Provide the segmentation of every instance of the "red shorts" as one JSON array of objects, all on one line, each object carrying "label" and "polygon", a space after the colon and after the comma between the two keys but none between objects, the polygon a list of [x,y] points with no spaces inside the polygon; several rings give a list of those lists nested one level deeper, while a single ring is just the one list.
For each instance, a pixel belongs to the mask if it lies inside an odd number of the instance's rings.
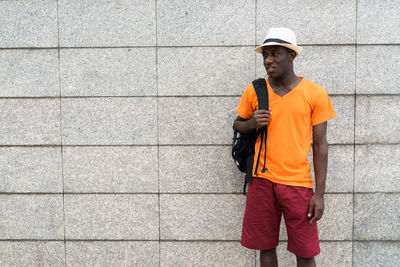
[{"label": "red shorts", "polygon": [[248,192],[246,202],[246,207],[243,222],[241,244],[245,247],[257,250],[268,250],[277,247],[279,242],[279,232],[282,213],[284,217],[288,236],[288,244],[287,249],[299,257],[310,258],[319,254],[320,250],[318,237],[317,224],[315,223],[310,224],[307,214],[310,200],[313,194],[312,189],[303,187],[283,185],[273,183],[266,179],[260,178],[253,178],[253,183],[249,184]]}]

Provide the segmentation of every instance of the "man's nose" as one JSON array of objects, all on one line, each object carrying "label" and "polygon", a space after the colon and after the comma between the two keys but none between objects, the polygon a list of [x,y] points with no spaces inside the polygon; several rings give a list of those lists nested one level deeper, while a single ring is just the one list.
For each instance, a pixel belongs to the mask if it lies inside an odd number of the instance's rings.
[{"label": "man's nose", "polygon": [[266,56],[264,60],[265,64],[269,64],[273,62],[273,60],[271,56]]}]

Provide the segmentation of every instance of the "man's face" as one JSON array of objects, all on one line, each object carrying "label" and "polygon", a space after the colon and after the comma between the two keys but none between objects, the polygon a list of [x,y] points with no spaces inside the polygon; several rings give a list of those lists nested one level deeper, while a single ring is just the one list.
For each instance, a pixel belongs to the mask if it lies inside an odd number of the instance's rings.
[{"label": "man's face", "polygon": [[273,78],[277,78],[280,77],[292,69],[292,62],[294,58],[295,53],[288,49],[284,47],[280,46],[267,46],[263,48],[262,52],[264,63],[265,68],[269,76]]}]

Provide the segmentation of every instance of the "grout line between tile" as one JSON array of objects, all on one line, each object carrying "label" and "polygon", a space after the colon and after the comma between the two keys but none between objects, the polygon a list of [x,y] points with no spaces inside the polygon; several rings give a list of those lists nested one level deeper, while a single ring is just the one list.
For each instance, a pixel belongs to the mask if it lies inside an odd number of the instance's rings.
[{"label": "grout line between tile", "polygon": [[57,40],[58,62],[58,74],[59,98],[60,110],[59,108],[60,114],[60,141],[61,165],[62,195],[62,199],[63,221],[63,233],[64,239],[63,237],[64,249],[64,265],[67,266],[67,251],[66,247],[65,214],[65,199],[64,176],[64,161],[63,157],[64,155],[63,151],[62,126],[62,103],[61,80],[61,66],[60,43],[60,38],[59,15],[59,1],[57,0]]},{"label": "grout line between tile", "polygon": [[[255,34],[255,39],[254,44],[256,47],[257,43],[257,3],[258,5],[257,0],[255,0]],[[254,59],[254,79],[257,79],[257,57],[258,56],[254,55],[256,53],[253,53]],[[257,267],[257,252],[255,249],[254,254],[254,267]]]},{"label": "grout line between tile", "polygon": [[[68,47],[64,46],[54,47],[9,47],[0,47],[0,51],[3,50],[37,50],[60,49],[127,49],[125,48],[140,49],[163,48],[163,49],[174,48],[180,49],[189,48],[233,48],[250,47],[255,48],[255,45],[248,45],[244,44],[242,45],[239,44],[235,45],[202,45],[194,46],[196,45],[189,46],[191,45],[173,46],[164,45],[156,46],[149,45],[147,46],[92,46],[84,47],[86,46],[76,47],[72,46]],[[297,45],[306,47],[307,46],[323,47],[336,46],[352,46],[356,45],[361,46],[398,46],[398,43],[359,43],[356,42],[352,43],[335,43],[331,44],[315,43],[316,44],[310,43],[300,43]]]},{"label": "grout line between tile", "polygon": [[[102,145],[90,144],[86,145],[76,144],[67,144],[69,145],[63,144],[62,146],[63,148],[68,147],[90,147],[94,148],[99,147],[159,147],[216,147],[230,147],[232,144],[176,144],[170,143],[172,144],[144,144],[116,145]],[[395,146],[400,145],[400,143],[384,143],[372,142],[370,143],[329,143],[329,147],[338,146],[364,146],[368,145],[377,146]],[[54,148],[61,147],[61,145],[52,144],[50,145],[0,145],[0,149],[3,148]]]},{"label": "grout line between tile", "polygon": [[[238,98],[242,96],[238,94],[234,94],[232,95],[132,95],[108,96],[104,95],[94,96],[62,96],[62,99],[94,99],[105,98],[109,99],[118,98],[157,98],[155,99],[164,98],[214,98]],[[11,99],[18,100],[22,99],[35,100],[43,100],[47,99],[49,100],[60,99],[60,96],[8,96],[10,97],[4,96],[0,96],[0,100],[6,99]],[[356,96],[363,97],[400,97],[400,94],[384,94],[380,93],[376,94],[371,94],[361,93]],[[351,97],[355,96],[355,94],[329,94],[330,97]],[[255,65],[257,65],[257,57],[255,57]]]},{"label": "grout line between tile", "polygon": [[[203,239],[181,240],[171,239],[162,239],[164,240],[152,239],[103,239],[99,239],[66,239],[67,242],[154,242],[167,243],[171,242],[180,243],[192,243],[196,242],[201,243],[201,242],[216,243],[228,243],[232,242],[237,243],[241,240],[219,240],[211,239],[207,240]],[[380,240],[365,239],[361,240],[354,239],[354,240],[349,239],[337,240],[322,239],[320,242],[327,243],[336,243],[351,242],[356,241],[354,242],[368,243],[366,242],[375,243],[395,243],[400,244],[400,240],[388,240],[384,239]],[[64,242],[64,239],[0,239],[0,242]],[[279,242],[286,242],[288,241],[280,238]]]},{"label": "grout line between tile", "polygon": [[160,157],[159,124],[159,100],[158,102],[159,94],[159,78],[158,80],[159,75],[158,66],[159,62],[158,35],[158,4],[157,0],[155,0],[155,25],[156,45],[155,49],[156,55],[156,92],[157,90],[156,106],[157,112],[156,117],[157,145],[157,177],[158,191],[157,195],[158,199],[158,266],[160,267],[161,265],[161,219],[160,186]]},{"label": "grout line between tile", "polygon": [[352,249],[351,251],[352,265],[354,265],[354,231],[355,227],[354,223],[355,217],[354,207],[355,199],[355,180],[356,172],[355,174],[356,162],[356,115],[357,109],[356,111],[357,95],[357,65],[358,37],[357,35],[358,31],[358,0],[356,0],[355,7],[356,8],[355,39],[356,44],[355,47],[354,68],[355,68],[354,75],[354,81],[355,86],[354,90],[355,94],[354,99],[354,105],[353,124],[354,122],[353,130],[354,128],[353,137],[353,144],[354,142],[353,149],[353,183],[352,204],[352,244],[351,242]]},{"label": "grout line between tile", "polygon": [[[65,195],[63,196],[70,195],[161,195],[159,196],[166,195],[227,195],[242,196],[243,192],[239,191],[235,192],[67,192],[62,192],[0,192],[0,195],[6,196],[29,195]],[[326,192],[325,195],[364,195],[371,194],[392,195],[399,195],[400,192],[396,191],[392,192],[376,191],[372,191],[370,192]]]}]

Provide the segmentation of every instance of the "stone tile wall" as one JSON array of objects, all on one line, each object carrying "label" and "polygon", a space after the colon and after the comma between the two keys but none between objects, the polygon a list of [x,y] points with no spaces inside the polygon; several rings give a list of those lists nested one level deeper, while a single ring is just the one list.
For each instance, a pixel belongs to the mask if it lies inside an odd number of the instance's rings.
[{"label": "stone tile wall", "polygon": [[[400,266],[400,145],[400,63],[399,59],[400,40],[399,5],[397,0],[272,1],[268,0],[213,1],[109,0],[5,0],[0,4],[0,266],[259,266],[259,253],[242,248],[239,243],[245,198],[241,195],[243,176],[235,167],[230,157],[231,127],[241,93],[252,79],[265,76],[261,58],[252,52],[256,44],[262,42],[268,28],[274,26],[287,26],[295,31],[305,52],[295,61],[296,73],[324,86],[330,95],[338,116],[329,125],[328,139],[330,155],[325,214],[319,225],[322,253],[316,259],[321,266]],[[281,266],[293,266],[296,258],[286,251],[287,236],[282,222],[281,243],[278,249]]]}]

